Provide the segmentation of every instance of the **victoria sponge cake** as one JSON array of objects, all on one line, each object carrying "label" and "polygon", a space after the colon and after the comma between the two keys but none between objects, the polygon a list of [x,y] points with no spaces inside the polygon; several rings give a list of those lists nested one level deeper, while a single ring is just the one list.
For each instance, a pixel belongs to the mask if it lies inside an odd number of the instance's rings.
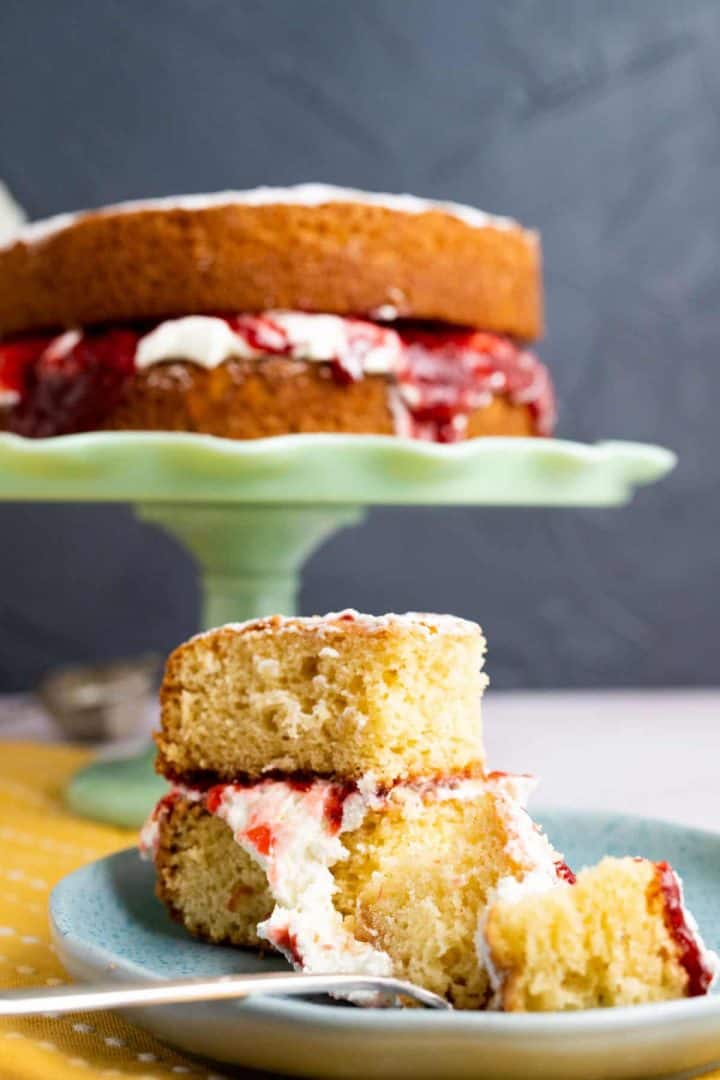
[{"label": "victoria sponge cake", "polygon": [[0,247],[0,428],[31,438],[102,429],[189,431],[241,439],[289,433],[328,432],[393,434],[445,442],[481,435],[549,435],[554,425],[554,397],[549,375],[528,344],[542,331],[540,247],[537,236],[514,222],[456,204],[308,184],[286,189],[267,188],[128,203],[23,226]]}]

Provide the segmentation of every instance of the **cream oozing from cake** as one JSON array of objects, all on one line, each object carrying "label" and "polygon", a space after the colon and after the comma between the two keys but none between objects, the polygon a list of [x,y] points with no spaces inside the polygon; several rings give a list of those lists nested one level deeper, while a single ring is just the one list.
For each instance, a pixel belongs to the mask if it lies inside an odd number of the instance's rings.
[{"label": "cream oozing from cake", "polygon": [[142,859],[154,861],[157,856],[159,844],[160,824],[161,819],[156,807],[141,828],[138,845]]},{"label": "cream oozing from cake", "polygon": [[255,355],[243,336],[234,332],[225,320],[214,317],[196,315],[166,320],[139,340],[135,357],[135,366],[141,370],[172,359],[181,358],[208,369],[216,367],[232,356],[243,357]]},{"label": "cream oozing from cake", "polygon": [[284,780],[268,780],[252,785],[226,784],[210,804],[215,814],[229,825],[237,842],[264,871],[275,906],[269,918],[258,925],[257,932],[296,966],[313,973],[342,972],[375,975],[390,975],[393,967],[389,955],[358,939],[348,931],[332,900],[336,887],[330,868],[348,855],[339,835],[360,826],[368,808],[367,797],[327,780],[317,779],[306,785]]},{"label": "cream oozing from cake", "polygon": [[494,904],[501,901],[514,901],[559,887],[570,887],[564,873],[565,865],[560,854],[554,850],[547,838],[526,812],[527,801],[537,785],[536,777],[526,775],[493,773],[487,778],[498,799],[498,809],[506,827],[506,853],[511,861],[523,868],[519,875],[506,875],[500,878],[489,892],[483,909],[479,912],[475,943],[478,960],[487,972],[493,996],[487,1008],[496,1009],[501,1005],[500,992],[503,979],[494,964],[485,934],[488,913]]},{"label": "cream oozing from cake", "polygon": [[[562,864],[562,857],[553,849],[546,836],[533,821],[526,808],[530,796],[538,784],[535,777],[515,774],[491,773],[487,782],[496,795],[499,812],[504,822],[507,836],[506,853],[514,863],[527,867],[525,874],[515,883],[529,891],[537,891],[538,886],[555,887],[558,881],[558,864]],[[503,888],[505,879],[501,879],[495,888]]]},{"label": "cream oozing from cake", "polygon": [[398,784],[389,790],[379,789],[371,776],[354,786],[320,778],[309,781],[270,779],[249,785],[235,784],[220,785],[206,800],[206,807],[231,826],[235,839],[265,873],[275,906],[269,918],[259,925],[256,931],[298,967],[315,973],[340,971],[361,974],[392,975],[392,962],[387,954],[350,934],[332,900],[336,887],[330,868],[348,856],[340,834],[359,829],[369,809],[381,809],[393,805],[401,806],[405,816],[420,816],[429,797],[437,801],[475,799],[487,789],[483,778],[464,778]]},{"label": "cream oozing from cake", "polygon": [[554,396],[549,374],[534,354],[501,337],[478,334],[479,352],[465,341],[420,332],[420,336],[363,319],[328,314],[270,310],[261,314],[224,317],[195,315],[165,320],[138,341],[134,364],[140,371],[178,359],[210,370],[235,357],[259,361],[274,356],[331,365],[345,383],[357,382],[367,376],[384,376],[390,380],[387,402],[397,436],[436,440],[439,421],[446,430],[443,441],[455,441],[465,436],[471,414],[490,405],[497,396],[506,395],[513,405],[528,407],[535,416],[538,434],[550,435],[555,421]]},{"label": "cream oozing from cake", "polygon": [[0,247],[10,241],[24,225],[26,221],[26,215],[24,211],[14,198],[5,184],[0,180]]},{"label": "cream oozing from cake", "polygon": [[516,222],[508,218],[489,214],[479,209],[455,202],[431,200],[408,194],[396,194],[369,192],[319,183],[305,183],[285,188],[264,186],[244,191],[230,191],[129,201],[103,207],[93,211],[59,214],[49,218],[18,226],[16,230],[3,238],[0,249],[19,243],[30,244],[44,241],[88,216],[135,213],[146,211],[197,211],[228,206],[266,206],[275,204],[297,206],[318,206],[341,203],[375,206],[398,212],[416,215],[433,211],[447,214],[472,227],[483,228],[507,229],[516,227]]}]

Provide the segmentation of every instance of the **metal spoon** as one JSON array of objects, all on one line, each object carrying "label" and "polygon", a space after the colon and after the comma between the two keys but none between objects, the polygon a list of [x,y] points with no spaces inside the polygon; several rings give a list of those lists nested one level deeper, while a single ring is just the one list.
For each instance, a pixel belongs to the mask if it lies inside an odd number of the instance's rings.
[{"label": "metal spoon", "polygon": [[412,983],[398,979],[347,974],[310,974],[291,972],[226,976],[214,978],[192,978],[155,983],[137,982],[96,984],[87,988],[72,986],[52,990],[28,989],[0,994],[0,1016],[19,1016],[36,1015],[49,1012],[62,1013],[111,1009],[123,1007],[230,999],[241,999],[254,995],[268,995],[346,994],[351,991],[372,991],[392,998],[406,997],[428,1008],[447,1010],[452,1008],[446,1000]]}]

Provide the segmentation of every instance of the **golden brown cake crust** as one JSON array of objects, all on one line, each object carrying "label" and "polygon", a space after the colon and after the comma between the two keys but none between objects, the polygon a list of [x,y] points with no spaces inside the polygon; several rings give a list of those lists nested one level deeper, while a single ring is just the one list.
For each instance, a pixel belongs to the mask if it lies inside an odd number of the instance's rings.
[{"label": "golden brown cake crust", "polygon": [[[249,439],[293,433],[395,434],[395,429],[389,403],[390,381],[383,375],[370,375],[349,385],[338,385],[325,365],[283,358],[269,358],[261,364],[246,360],[231,360],[210,370],[185,362],[165,363],[137,373],[125,390],[121,401],[100,426],[107,430],[132,430],[192,431],[233,439]],[[469,414],[466,438],[497,435],[532,436],[537,431],[530,407],[510,402],[506,397],[494,397],[491,402]]]},{"label": "golden brown cake crust", "polygon": [[540,248],[537,235],[513,224],[473,225],[439,209],[410,213],[373,204],[331,201],[320,205],[294,205],[285,203],[212,205],[198,209],[175,208],[101,211],[79,216],[65,227],[0,250],[0,336],[33,330],[223,311],[252,312],[279,308],[367,316],[390,304],[399,316],[435,320],[484,329],[529,341],[542,333]]}]

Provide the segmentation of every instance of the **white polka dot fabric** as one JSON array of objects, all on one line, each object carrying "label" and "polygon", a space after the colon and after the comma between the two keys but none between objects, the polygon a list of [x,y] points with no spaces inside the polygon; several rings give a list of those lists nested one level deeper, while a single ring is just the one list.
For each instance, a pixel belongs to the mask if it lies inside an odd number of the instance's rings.
[{"label": "white polka dot fabric", "polygon": [[[74,817],[64,808],[59,795],[68,776],[87,759],[85,753],[74,749],[24,744],[0,744],[0,987],[62,986],[66,979],[49,936],[47,905],[49,892],[58,880],[82,864],[134,843],[135,833],[94,824]],[[190,1061],[112,1013],[63,1016],[49,1012],[39,1018],[0,1020],[0,1080],[72,1080],[76,1078],[125,1078],[135,1080],[174,1080],[185,1075],[190,1080],[222,1080],[232,1074]]]}]

